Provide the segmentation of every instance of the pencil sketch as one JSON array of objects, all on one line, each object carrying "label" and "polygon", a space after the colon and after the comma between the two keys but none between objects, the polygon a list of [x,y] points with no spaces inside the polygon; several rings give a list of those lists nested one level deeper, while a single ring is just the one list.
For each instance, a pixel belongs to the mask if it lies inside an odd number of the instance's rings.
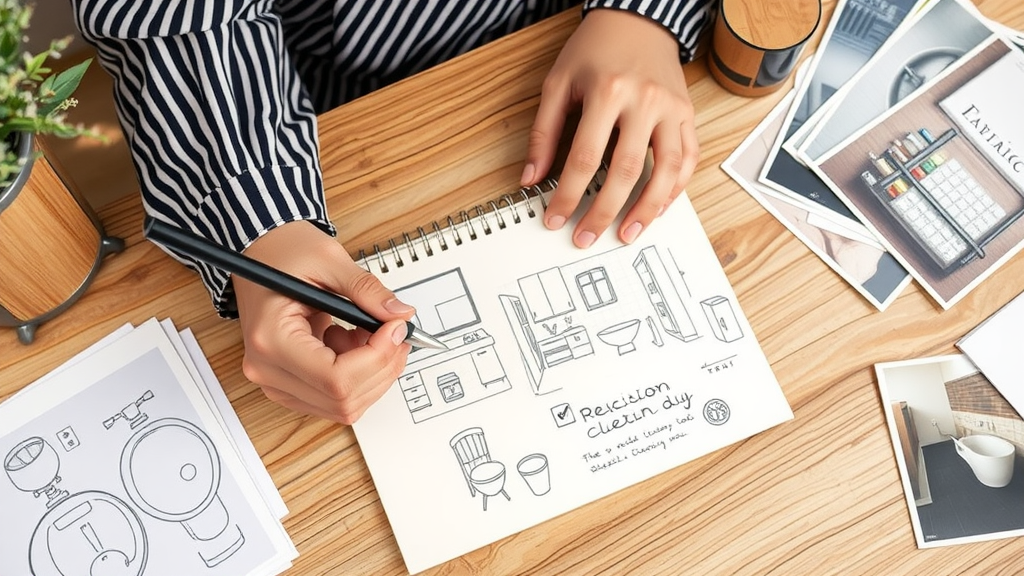
[{"label": "pencil sketch", "polygon": [[633,319],[607,327],[596,334],[601,341],[610,346],[615,347],[619,356],[637,350],[634,341],[639,333],[640,319]]},{"label": "pencil sketch", "polygon": [[518,283],[520,291],[531,313],[533,323],[542,322],[566,314],[575,310],[575,306],[564,278],[558,267],[539,272],[519,279]]},{"label": "pencil sketch", "polygon": [[617,296],[604,267],[600,266],[587,270],[576,275],[575,280],[588,312],[617,302]]},{"label": "pencil sketch", "polygon": [[414,422],[418,423],[461,408],[510,390],[512,386],[495,348],[495,340],[485,329],[480,328],[464,334],[452,336],[441,340],[448,346],[447,350],[418,350],[411,354],[405,370],[397,381],[405,402]]},{"label": "pencil sketch", "polygon": [[204,431],[190,422],[171,417],[153,421],[138,430],[126,443],[121,453],[120,472],[123,485],[131,501],[147,515],[160,520],[179,523],[196,545],[198,554],[206,566],[211,568],[221,563],[241,548],[246,540],[240,528],[233,520],[217,494],[221,477],[221,466],[218,452],[212,441]]},{"label": "pencil sketch", "polygon": [[505,489],[505,465],[492,459],[482,429],[478,427],[472,427],[458,433],[450,440],[450,445],[455,455],[472,497],[476,496],[477,492],[481,493],[483,510],[487,511],[487,498],[502,494],[507,500],[511,500]]},{"label": "pencil sketch", "polygon": [[743,332],[739,324],[730,301],[725,297],[718,295],[701,301],[701,305],[714,335],[718,339],[726,343],[736,341],[743,337]]},{"label": "pencil sketch", "polygon": [[[456,434],[450,441],[450,445],[455,455],[471,496],[475,498],[478,492],[482,495],[482,509],[486,512],[488,499],[500,494],[510,501],[511,499],[506,490],[506,468],[503,463],[492,458],[483,430],[479,427],[470,427]],[[551,487],[549,468],[547,456],[541,453],[532,453],[520,459],[516,466],[516,470],[534,496],[542,496],[548,493]]]},{"label": "pencil sketch", "polygon": [[677,289],[673,275],[669,273],[655,247],[651,246],[641,249],[632,266],[639,276],[651,303],[662,326],[666,333],[685,342],[696,339],[699,335]]},{"label": "pencil sketch", "polygon": [[481,320],[474,301],[460,268],[454,268],[393,291],[398,298],[416,309],[416,313],[412,320],[420,329],[436,337],[448,335],[465,328],[479,324]]},{"label": "pencil sketch", "polygon": [[656,325],[654,321],[652,316],[647,316],[646,320],[648,327],[651,332],[652,336],[652,343],[659,347],[663,346],[664,342]]},{"label": "pencil sketch", "polygon": [[133,510],[117,496],[103,491],[87,491],[74,494],[55,486],[60,480],[60,460],[56,451],[43,438],[36,436],[22,441],[9,451],[4,460],[4,469],[11,483],[20,491],[31,493],[36,498],[46,495],[46,511],[34,528],[29,542],[28,561],[31,573],[37,576],[48,574],[88,574],[97,576],[108,574],[135,576],[142,574],[147,561],[148,543],[143,525]]},{"label": "pencil sketch", "polygon": [[155,396],[151,390],[148,390],[136,400],[128,405],[118,413],[103,421],[104,428],[109,429],[120,419],[124,419],[128,421],[132,430],[145,423],[148,419],[148,415],[141,411],[140,407],[145,402],[152,399]]}]

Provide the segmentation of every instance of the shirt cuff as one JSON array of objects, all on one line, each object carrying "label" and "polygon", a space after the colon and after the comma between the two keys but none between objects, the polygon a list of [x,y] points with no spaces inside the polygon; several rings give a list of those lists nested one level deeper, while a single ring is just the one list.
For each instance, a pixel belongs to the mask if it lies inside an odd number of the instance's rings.
[{"label": "shirt cuff", "polygon": [[698,55],[700,43],[704,36],[705,31],[709,31],[715,15],[715,2],[710,0],[656,1],[639,2],[635,0],[586,0],[583,4],[583,12],[584,18],[589,11],[600,8],[630,11],[658,22],[677,38],[679,45],[680,62],[686,63],[691,61]]},{"label": "shirt cuff", "polygon": [[[336,236],[336,229],[327,216],[321,176],[318,170],[309,167],[273,166],[243,173],[207,195],[194,216],[174,224],[237,252],[242,252],[254,241],[279,225],[295,221],[309,221],[329,235]],[[206,263],[176,253],[163,247],[176,259],[198,272],[219,315],[225,318],[238,318],[238,310],[230,274]],[[147,211],[157,218],[167,218],[148,207]]]}]

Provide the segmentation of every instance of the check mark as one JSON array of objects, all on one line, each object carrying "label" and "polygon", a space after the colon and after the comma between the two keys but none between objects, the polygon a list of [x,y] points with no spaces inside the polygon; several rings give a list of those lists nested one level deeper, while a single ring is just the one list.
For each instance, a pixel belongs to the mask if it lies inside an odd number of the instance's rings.
[{"label": "check mark", "polygon": [[562,403],[551,408],[551,413],[555,422],[556,426],[561,427],[569,425],[575,422],[575,417],[570,405],[567,403]]}]

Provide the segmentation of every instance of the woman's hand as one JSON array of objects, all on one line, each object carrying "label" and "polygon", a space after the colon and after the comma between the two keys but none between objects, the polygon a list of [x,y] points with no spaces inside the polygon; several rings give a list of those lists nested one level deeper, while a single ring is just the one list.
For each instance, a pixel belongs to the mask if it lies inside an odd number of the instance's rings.
[{"label": "woman's hand", "polygon": [[238,277],[233,278],[245,348],[242,368],[246,377],[260,387],[268,398],[290,409],[347,424],[355,422],[373,402],[379,399],[404,369],[410,345],[404,342],[407,332],[405,321],[413,316],[413,308],[401,302],[372,275],[355,263],[338,242],[308,222],[293,222],[279,226],[253,242],[245,252],[250,257],[350,299],[373,317],[387,322],[373,335],[361,329],[350,329],[334,324],[331,316]]},{"label": "woman's hand", "polygon": [[616,218],[643,172],[649,145],[653,150],[653,171],[637,200],[627,212],[616,234],[623,242],[630,243],[682,192],[697,165],[698,151],[693,109],[679,59],[678,40],[658,23],[628,11],[597,9],[589,12],[563,48],[544,83],[539,110],[531,132],[522,185],[529,186],[541,181],[552,166],[567,114],[581,105],[581,118],[555,192],[544,215],[546,227],[559,230],[571,216],[600,164],[614,129],[619,130],[606,181],[596,199],[576,227],[572,237],[576,246],[586,249]]}]

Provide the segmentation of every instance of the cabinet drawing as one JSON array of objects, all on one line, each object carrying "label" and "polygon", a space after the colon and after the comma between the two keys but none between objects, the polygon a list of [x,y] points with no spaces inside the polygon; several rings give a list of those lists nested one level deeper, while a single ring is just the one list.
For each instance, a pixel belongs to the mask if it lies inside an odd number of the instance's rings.
[{"label": "cabinet drawing", "polygon": [[410,358],[405,371],[397,381],[405,402],[414,422],[418,423],[511,389],[511,385],[495,349],[494,338],[483,329],[477,329],[471,332],[441,340],[449,347],[446,351],[421,349]]},{"label": "cabinet drawing", "polygon": [[641,279],[647,295],[656,313],[658,321],[666,333],[685,342],[696,339],[699,335],[673,281],[672,275],[666,267],[654,246],[642,249],[633,263],[633,267]]},{"label": "cabinet drawing", "polygon": [[704,313],[716,338],[724,342],[732,342],[741,338],[743,333],[729,300],[722,296],[714,296],[701,302]]},{"label": "cabinet drawing", "polygon": [[519,279],[518,284],[532,316],[533,322],[542,322],[565,314],[575,310],[575,306],[560,270],[556,267],[528,276]]}]

